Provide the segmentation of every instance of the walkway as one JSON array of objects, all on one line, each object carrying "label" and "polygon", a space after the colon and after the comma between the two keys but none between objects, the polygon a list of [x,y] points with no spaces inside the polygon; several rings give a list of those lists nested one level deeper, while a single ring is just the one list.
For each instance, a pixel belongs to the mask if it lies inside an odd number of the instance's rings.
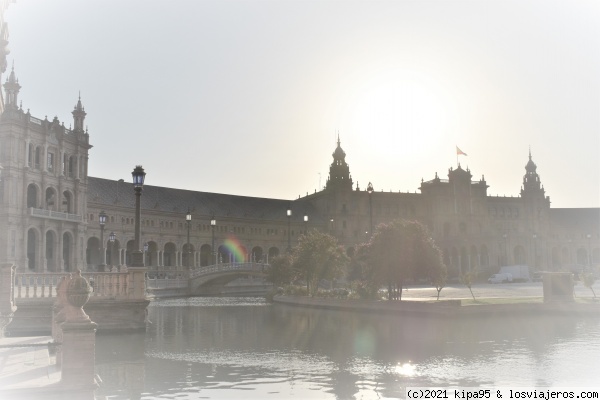
[{"label": "walkway", "polygon": [[[543,297],[543,290],[541,282],[528,282],[524,283],[490,284],[476,284],[472,286],[473,293],[475,297],[496,298]],[[437,294],[435,288],[418,286],[412,286],[407,289],[403,290],[402,299],[428,300],[436,299]],[[457,299],[468,299],[472,298],[468,288],[464,285],[452,284],[442,290],[440,296],[440,300]],[[584,286],[581,282],[575,282],[575,297],[589,298],[593,297],[592,291]],[[593,287],[597,295],[600,299],[600,280]]]},{"label": "walkway", "polygon": [[47,346],[31,346],[34,345],[42,345],[53,341],[52,337],[48,336],[40,337],[28,337],[0,338],[0,398],[6,399],[11,397],[4,391],[8,390],[26,388],[39,388],[58,383],[61,377],[60,372],[56,366],[56,361],[55,356],[50,354]]}]

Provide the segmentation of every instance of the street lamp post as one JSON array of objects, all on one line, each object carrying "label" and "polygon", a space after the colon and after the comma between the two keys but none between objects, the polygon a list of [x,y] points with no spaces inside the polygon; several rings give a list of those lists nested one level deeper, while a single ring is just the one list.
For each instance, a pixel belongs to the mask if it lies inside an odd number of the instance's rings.
[{"label": "street lamp post", "polygon": [[148,242],[145,242],[143,246],[144,256],[144,264],[146,264],[148,263],[147,258],[148,260],[148,251],[149,247]]},{"label": "street lamp post", "polygon": [[144,267],[144,260],[140,245],[141,227],[141,195],[146,174],[141,166],[139,165],[135,167],[132,173],[133,182],[136,199],[135,208],[135,227],[134,250],[132,256],[132,267]]},{"label": "street lamp post", "polygon": [[213,258],[214,264],[217,264],[215,246],[215,232],[216,220],[214,215],[213,215],[210,222],[212,231],[212,247]]},{"label": "street lamp post", "polygon": [[191,211],[190,213],[189,207],[186,215],[187,231],[187,268],[189,271],[190,267],[190,260],[191,256],[190,245],[190,229],[192,218]]},{"label": "street lamp post", "polygon": [[309,219],[308,215],[304,215],[304,228],[305,226],[304,232],[305,236],[307,233],[307,227],[308,219]]},{"label": "street lamp post", "polygon": [[99,214],[99,218],[100,230],[101,230],[100,234],[101,250],[100,248],[101,254],[101,258],[100,269],[103,273],[106,262],[106,252],[104,246],[104,230],[107,219],[107,214],[103,211],[102,210]]},{"label": "street lamp post", "polygon": [[110,248],[111,252],[111,264],[112,268],[110,269],[115,269],[115,271],[117,267],[114,262],[114,243],[116,239],[116,234],[113,232],[112,231],[109,235]]},{"label": "street lamp post", "polygon": [[587,232],[586,237],[588,241],[588,267],[591,267],[592,263],[591,244],[591,236],[592,236],[589,232],[588,234]]},{"label": "street lamp post", "polygon": [[504,247],[505,253],[504,264],[507,265],[508,265],[508,254],[507,243],[507,239],[508,235],[505,233],[502,235],[504,239]]},{"label": "street lamp post", "polygon": [[291,230],[290,232],[291,224],[291,220],[292,212],[291,208],[289,208],[287,209],[288,227],[288,241],[287,252],[290,253],[291,251]]},{"label": "street lamp post", "polygon": [[372,194],[374,190],[373,186],[371,182],[369,182],[367,188],[367,192],[369,196],[369,209],[370,223],[370,227],[369,229],[372,236],[373,233],[373,227],[372,208]]},{"label": "street lamp post", "polygon": [[532,237],[533,237],[533,268],[536,272],[537,270],[537,235],[535,232]]}]

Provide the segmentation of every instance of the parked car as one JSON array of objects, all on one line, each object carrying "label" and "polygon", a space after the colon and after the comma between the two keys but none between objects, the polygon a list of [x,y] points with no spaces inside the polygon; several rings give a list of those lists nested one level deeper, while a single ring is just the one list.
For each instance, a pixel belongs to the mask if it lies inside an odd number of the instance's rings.
[{"label": "parked car", "polygon": [[532,281],[537,282],[541,282],[543,279],[543,273],[541,272],[534,272],[532,276]]},{"label": "parked car", "polygon": [[488,283],[496,284],[499,283],[505,283],[512,282],[512,275],[507,273],[496,273],[498,274],[494,274],[488,279]]}]

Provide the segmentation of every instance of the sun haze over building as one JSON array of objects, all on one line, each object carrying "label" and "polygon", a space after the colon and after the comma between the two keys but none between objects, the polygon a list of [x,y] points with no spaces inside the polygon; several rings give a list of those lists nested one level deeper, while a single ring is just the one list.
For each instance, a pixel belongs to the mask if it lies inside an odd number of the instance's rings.
[{"label": "sun haze over building", "polygon": [[10,64],[13,60],[23,87],[24,107],[37,116],[66,120],[74,99],[80,90],[89,114],[87,121],[96,133],[89,171],[111,179],[127,178],[131,162],[142,164],[151,174],[149,183],[193,190],[286,198],[312,192],[325,182],[326,160],[339,132],[345,148],[351,155],[355,181],[373,181],[379,189],[416,192],[420,180],[455,165],[455,145],[470,155],[461,164],[489,178],[491,194],[518,196],[522,164],[530,145],[537,163],[543,167],[544,184],[552,194],[553,207],[596,207],[600,205],[599,74],[600,11],[597,2],[532,1],[440,2],[307,2],[127,1],[96,2],[21,0],[7,9],[12,34]]},{"label": "sun haze over building", "polygon": [[[598,64],[598,54],[558,40],[553,30],[538,18],[524,23],[503,2],[479,4],[397,3],[233,3],[117,3],[120,11],[93,3],[24,1],[10,8],[12,57],[18,58],[3,86],[5,104],[0,123],[0,164],[2,169],[0,223],[9,228],[0,233],[0,258],[30,272],[72,270],[77,266],[96,271],[106,263],[130,265],[134,246],[133,189],[128,176],[134,165],[143,164],[148,174],[142,198],[141,241],[147,245],[144,256],[150,270],[205,266],[222,260],[267,261],[312,227],[334,234],[350,256],[378,224],[400,218],[423,221],[442,250],[452,277],[474,268],[487,273],[507,264],[528,264],[537,269],[557,270],[600,263],[600,228],[598,148],[598,118],[591,118],[599,99],[589,92],[598,86],[598,76],[587,71]],[[588,19],[597,9],[594,4],[580,3],[573,11],[551,2],[544,12],[561,16],[561,24],[578,22],[578,31],[565,33],[594,43],[597,26]],[[537,15],[533,3],[515,3],[521,17]],[[552,64],[568,49],[581,63]],[[192,216],[190,246],[186,244],[186,210]],[[103,228],[117,235],[109,247]],[[534,50],[533,44],[555,47]],[[335,16],[331,28],[324,19]],[[226,243],[236,242],[235,253]]]}]

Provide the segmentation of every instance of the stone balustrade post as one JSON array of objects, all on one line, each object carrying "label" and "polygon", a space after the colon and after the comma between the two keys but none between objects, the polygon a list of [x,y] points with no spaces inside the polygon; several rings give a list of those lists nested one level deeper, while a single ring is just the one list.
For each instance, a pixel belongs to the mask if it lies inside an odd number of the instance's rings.
[{"label": "stone balustrade post", "polygon": [[14,280],[15,266],[11,263],[8,263],[0,265],[0,337],[4,337],[4,329],[12,320],[12,318],[16,309],[14,298]]},{"label": "stone balustrade post", "polygon": [[146,299],[146,273],[147,269],[144,267],[130,267],[126,269],[128,274],[127,277],[128,297],[131,299]]},{"label": "stone balustrade post", "polygon": [[81,271],[77,270],[74,277],[65,281],[66,303],[63,308],[65,321],[60,326],[62,333],[62,351],[61,384],[71,392],[77,394],[77,398],[94,400],[94,392],[98,385],[95,372],[95,336],[97,324],[92,321],[82,308],[89,299],[92,290],[86,279],[81,276]]},{"label": "stone balustrade post", "polygon": [[[65,307],[67,303],[66,294],[67,285],[71,278],[70,273],[68,277],[62,276],[57,286],[57,297],[52,309],[52,319],[51,334],[55,343],[62,343],[63,339],[61,325],[65,320]],[[57,346],[56,363],[59,368],[62,363],[62,346]]]}]

